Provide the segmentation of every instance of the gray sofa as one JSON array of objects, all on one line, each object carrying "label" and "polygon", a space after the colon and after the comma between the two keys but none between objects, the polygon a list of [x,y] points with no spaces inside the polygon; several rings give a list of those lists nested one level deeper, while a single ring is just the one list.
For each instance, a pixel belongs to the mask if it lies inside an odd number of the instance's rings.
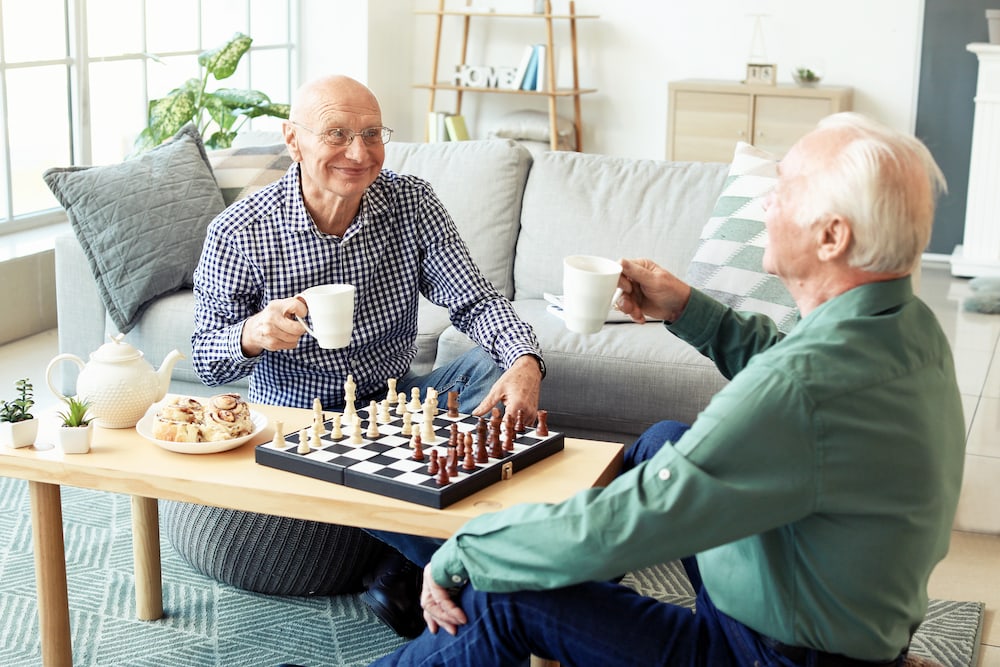
[{"label": "gray sofa", "polygon": [[[629,442],[651,424],[665,418],[691,421],[725,382],[712,363],[656,324],[609,323],[596,335],[571,334],[548,309],[543,293],[561,293],[561,257],[570,254],[596,254],[611,258],[649,257],[683,277],[698,245],[699,237],[727,180],[727,164],[666,162],[564,152],[532,154],[512,140],[497,140],[426,144],[390,142],[387,146],[386,168],[423,177],[431,183],[451,213],[483,272],[513,301],[519,314],[534,326],[544,352],[549,374],[543,383],[540,406],[549,412],[550,425],[571,435]],[[87,258],[73,234],[58,238],[55,249],[60,352],[72,352],[84,359],[117,330],[103,306]],[[190,343],[194,299],[189,288],[163,295],[152,302],[126,337],[155,367],[175,347],[187,357],[174,367],[171,391],[203,396],[220,391],[202,385],[192,369]],[[416,370],[427,370],[456,356],[472,344],[450,325],[445,311],[425,301],[421,307]],[[75,366],[63,363],[63,390],[70,393],[75,381]],[[239,391],[246,385],[238,383],[224,389]],[[264,152],[282,153],[280,145]]]}]

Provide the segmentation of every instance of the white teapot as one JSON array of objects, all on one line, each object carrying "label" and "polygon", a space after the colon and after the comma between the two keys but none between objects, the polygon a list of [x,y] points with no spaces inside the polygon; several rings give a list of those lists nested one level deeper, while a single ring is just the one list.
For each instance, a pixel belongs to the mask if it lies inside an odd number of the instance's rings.
[{"label": "white teapot", "polygon": [[173,367],[184,356],[177,349],[170,352],[156,371],[143,357],[143,353],[127,343],[123,342],[124,334],[110,336],[111,340],[90,355],[90,361],[86,364],[76,355],[66,353],[58,355],[51,360],[46,370],[46,380],[49,388],[55,396],[65,400],[65,396],[56,389],[52,380],[52,371],[57,363],[67,360],[76,363],[81,370],[77,379],[76,392],[80,398],[89,401],[91,414],[95,415],[95,424],[107,428],[130,428],[135,426],[152,404],[162,399],[167,392]]}]

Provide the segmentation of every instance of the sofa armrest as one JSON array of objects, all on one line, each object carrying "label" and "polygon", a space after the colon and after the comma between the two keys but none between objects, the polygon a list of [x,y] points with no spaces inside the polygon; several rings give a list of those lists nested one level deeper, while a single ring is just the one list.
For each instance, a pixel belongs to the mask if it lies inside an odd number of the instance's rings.
[{"label": "sofa armrest", "polygon": [[[59,353],[73,353],[85,361],[105,342],[105,329],[106,311],[84,251],[73,234],[59,236],[55,240],[54,250]],[[77,369],[73,364],[63,363],[60,367],[58,386],[64,394],[75,393]]]}]

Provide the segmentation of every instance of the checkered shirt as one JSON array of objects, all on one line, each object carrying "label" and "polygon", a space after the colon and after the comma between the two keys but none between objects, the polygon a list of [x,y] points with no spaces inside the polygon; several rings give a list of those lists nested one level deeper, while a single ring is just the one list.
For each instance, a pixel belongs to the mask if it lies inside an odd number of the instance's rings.
[{"label": "checkered shirt", "polygon": [[[415,356],[419,294],[448,309],[452,323],[489,353],[501,368],[507,368],[522,354],[542,354],[531,326],[519,319],[508,300],[480,273],[448,212],[425,180],[384,170],[363,196],[359,213],[341,238],[318,231],[305,207],[299,188],[299,166],[296,162],[279,181],[231,205],[209,225],[200,262],[194,274],[195,326],[192,342],[194,367],[202,381],[211,387],[250,375],[249,401],[309,408],[317,396],[327,406],[342,404],[347,373],[353,374],[359,398],[380,390],[389,377],[403,378]],[[344,349],[323,350],[310,335],[304,335],[293,350],[267,351],[254,358],[244,356],[239,342],[244,321],[273,300],[291,297],[316,284],[349,283],[356,287],[354,326],[350,345]]]}]

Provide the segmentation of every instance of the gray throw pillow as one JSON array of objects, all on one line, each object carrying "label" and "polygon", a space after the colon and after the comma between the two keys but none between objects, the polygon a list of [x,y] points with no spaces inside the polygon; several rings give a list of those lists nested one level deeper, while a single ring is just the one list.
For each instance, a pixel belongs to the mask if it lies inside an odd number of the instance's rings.
[{"label": "gray throw pillow", "polygon": [[741,141],[737,146],[726,183],[702,232],[699,244],[685,276],[686,282],[735,309],[762,313],[772,318],[782,331],[788,332],[798,320],[799,314],[793,299],[779,278],[763,271],[762,260],[767,240],[763,202],[777,182],[777,157]]},{"label": "gray throw pillow", "polygon": [[170,141],[119,164],[104,166],[82,166],[48,169],[42,177],[67,212],[71,225],[88,259],[102,299],[110,317],[121,333],[127,333],[147,306],[157,297],[192,284],[192,275],[200,256],[207,226],[224,208],[223,198],[212,172],[200,134],[192,123],[180,130]]}]

